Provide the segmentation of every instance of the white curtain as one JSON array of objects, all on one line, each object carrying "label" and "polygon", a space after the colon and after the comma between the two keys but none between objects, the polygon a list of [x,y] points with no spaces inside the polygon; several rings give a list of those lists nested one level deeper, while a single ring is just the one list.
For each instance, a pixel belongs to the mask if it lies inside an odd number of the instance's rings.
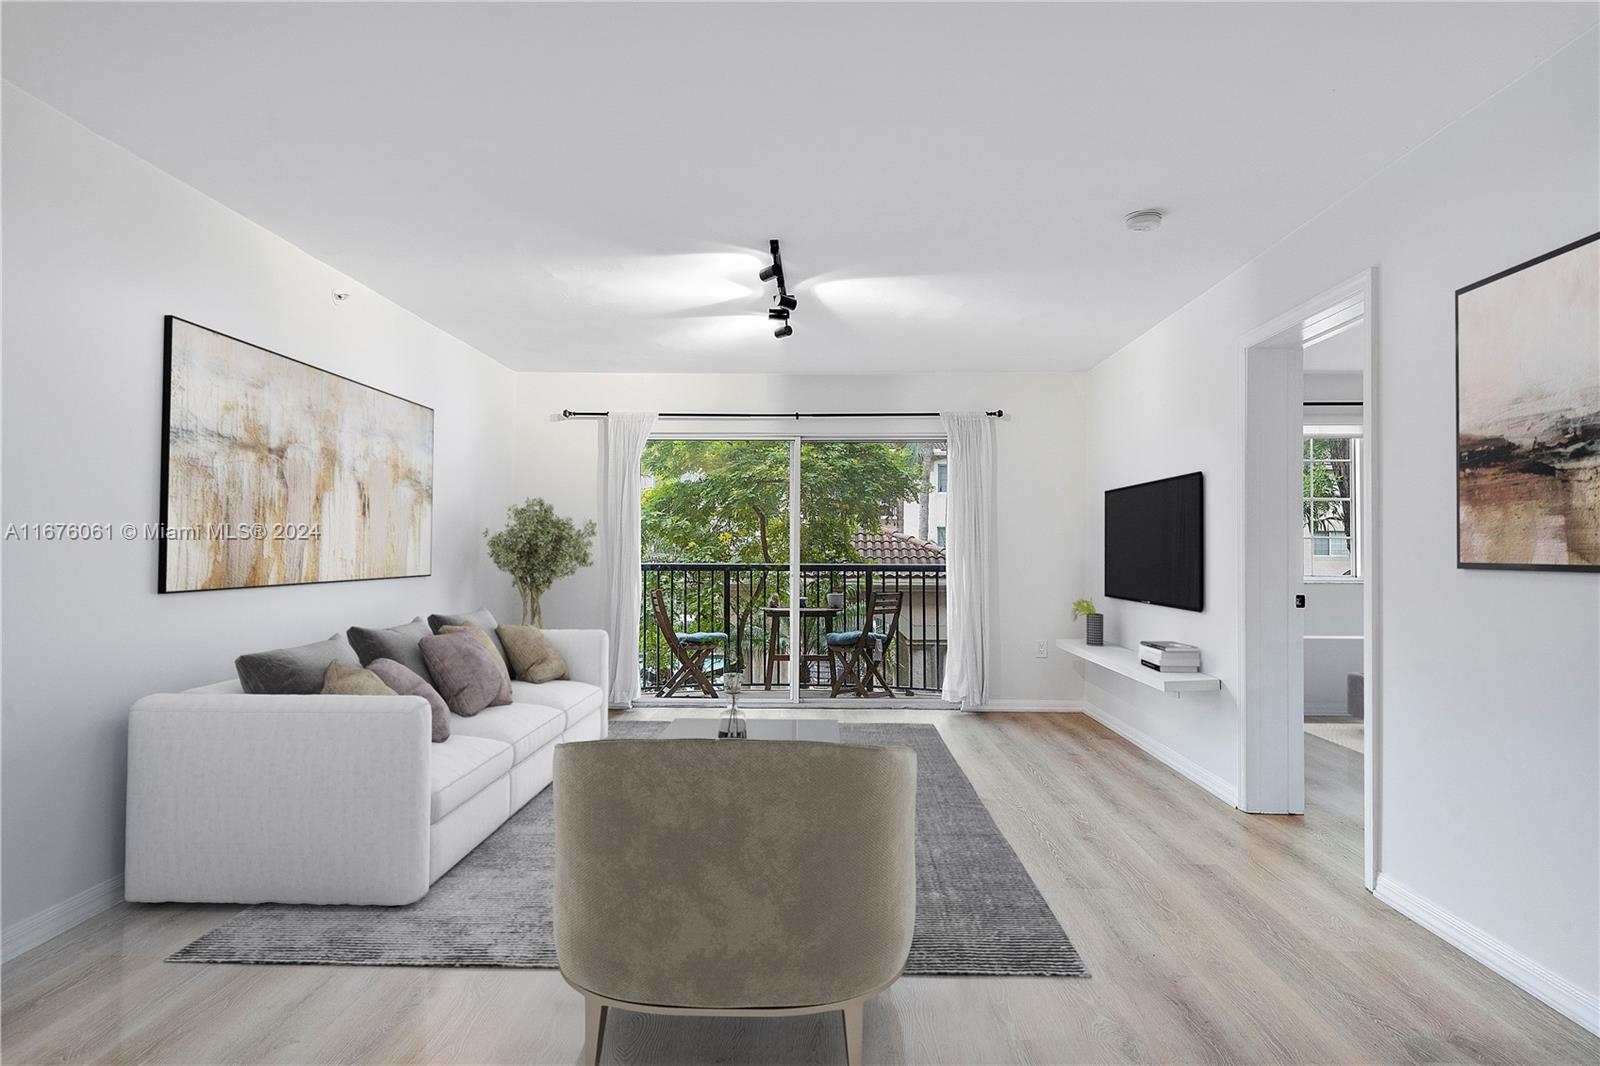
[{"label": "white curtain", "polygon": [[987,698],[990,582],[994,563],[994,534],[995,420],[979,411],[941,414],[947,438],[949,487],[946,529],[946,558],[950,621],[949,639],[942,693],[944,699],[970,707],[981,705]]},{"label": "white curtain", "polygon": [[599,536],[606,577],[605,627],[609,637],[612,658],[609,700],[612,707],[628,707],[639,695],[639,624],[642,589],[641,560],[641,492],[640,467],[642,452],[656,417],[654,413],[613,412],[601,421],[601,440]]}]

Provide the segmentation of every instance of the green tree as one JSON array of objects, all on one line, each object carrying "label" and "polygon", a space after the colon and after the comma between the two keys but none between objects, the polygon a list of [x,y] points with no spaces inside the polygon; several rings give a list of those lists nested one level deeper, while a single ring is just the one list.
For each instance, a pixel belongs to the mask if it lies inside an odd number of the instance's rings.
[{"label": "green tree", "polygon": [[[641,467],[651,483],[642,496],[642,527],[645,561],[744,562],[788,562],[790,506],[788,443],[768,441],[663,440],[648,443]],[[857,530],[878,531],[902,503],[917,500],[922,476],[922,458],[911,446],[879,442],[822,442],[803,445],[801,555],[803,560],[835,562],[861,561],[853,540]]]}]

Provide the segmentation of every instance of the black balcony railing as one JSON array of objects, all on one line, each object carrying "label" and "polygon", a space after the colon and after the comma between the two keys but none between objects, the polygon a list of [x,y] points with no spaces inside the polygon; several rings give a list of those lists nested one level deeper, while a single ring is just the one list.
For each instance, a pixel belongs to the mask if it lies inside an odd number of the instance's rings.
[{"label": "black balcony railing", "polygon": [[[727,663],[743,663],[746,685],[787,689],[795,658],[776,660],[773,656],[791,656],[788,612],[790,577],[789,564],[705,563],[644,563],[640,623],[641,688],[650,696],[677,666],[651,611],[652,593],[660,589],[678,633],[721,632],[729,635],[722,653],[707,661],[707,672],[715,682]],[[804,654],[825,657],[825,633],[864,629],[872,593],[879,591],[899,592],[901,607],[897,637],[884,654],[885,672],[896,691],[909,695],[937,693],[941,687],[948,639],[945,565],[810,563],[799,566],[800,594],[807,607],[826,608],[830,592],[844,598],[835,614],[802,618]],[[815,658],[802,659],[802,685],[827,688],[831,681],[831,663]],[[878,618],[872,628],[883,630],[887,620]],[[679,694],[699,694],[692,684]]]}]

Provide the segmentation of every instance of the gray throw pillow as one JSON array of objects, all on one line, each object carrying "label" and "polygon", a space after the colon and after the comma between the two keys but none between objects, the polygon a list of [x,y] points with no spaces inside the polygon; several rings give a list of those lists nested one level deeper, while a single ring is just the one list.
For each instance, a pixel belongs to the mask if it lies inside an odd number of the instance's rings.
[{"label": "gray throw pillow", "polygon": [[347,638],[364,666],[378,659],[392,659],[428,681],[430,677],[418,646],[419,640],[432,632],[427,622],[420,615],[411,622],[385,629],[354,626],[347,630]]},{"label": "gray throw pillow", "polygon": [[447,740],[450,734],[448,705],[433,685],[405,665],[392,659],[380,658],[367,664],[367,669],[398,694],[420,696],[428,702],[432,713],[432,741],[438,743]]},{"label": "gray throw pillow", "polygon": [[422,637],[420,648],[434,681],[435,686],[453,713],[471,717],[487,706],[509,704],[511,700],[509,682],[503,668],[476,634],[466,631]]},{"label": "gray throw pillow", "polygon": [[453,626],[474,625],[484,630],[489,636],[502,661],[509,670],[510,660],[496,633],[498,623],[488,608],[481,608],[476,611],[464,614],[429,614],[427,621],[432,630],[436,634],[440,633],[444,626]]},{"label": "gray throw pillow", "polygon": [[253,694],[313,694],[321,692],[328,666],[336,661],[359,667],[360,661],[344,634],[335,634],[326,640],[312,644],[243,655],[236,659],[236,668],[243,692]]}]

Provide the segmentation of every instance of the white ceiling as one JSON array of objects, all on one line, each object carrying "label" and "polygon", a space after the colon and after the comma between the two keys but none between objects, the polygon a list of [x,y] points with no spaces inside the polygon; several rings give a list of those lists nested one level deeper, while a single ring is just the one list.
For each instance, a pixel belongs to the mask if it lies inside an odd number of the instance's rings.
[{"label": "white ceiling", "polygon": [[[4,8],[4,76],[84,123],[515,369],[798,371],[1086,368],[1127,342],[1595,23],[1595,4],[929,5],[7,4]],[[794,338],[773,340],[756,274],[769,236],[780,236],[798,307]],[[1126,232],[1122,214],[1154,205],[1170,212],[1160,232]]]}]

